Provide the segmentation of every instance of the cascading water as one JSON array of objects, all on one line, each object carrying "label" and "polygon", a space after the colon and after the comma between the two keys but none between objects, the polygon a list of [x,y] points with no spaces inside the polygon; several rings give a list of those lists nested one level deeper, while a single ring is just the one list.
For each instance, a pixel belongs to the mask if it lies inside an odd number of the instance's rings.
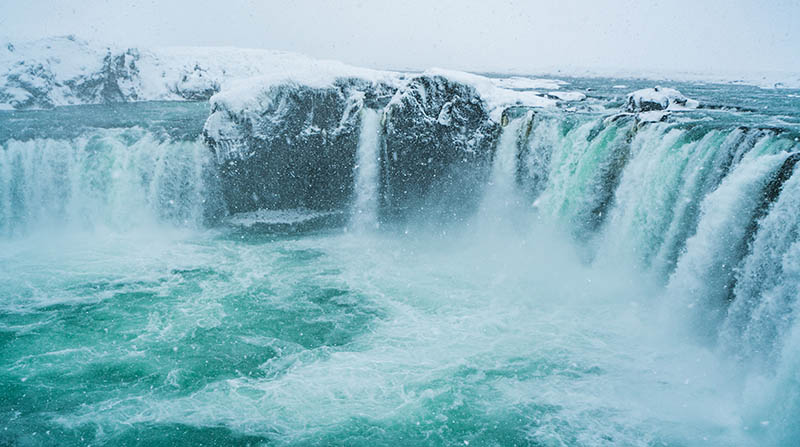
[{"label": "cascading water", "polygon": [[494,219],[502,219],[507,212],[519,206],[521,197],[518,193],[517,186],[518,150],[522,128],[531,121],[532,115],[511,120],[503,129],[494,154],[490,175],[485,190],[480,213],[483,218]]},{"label": "cascading water", "polygon": [[352,212],[351,225],[358,230],[374,229],[378,227],[378,196],[380,176],[380,157],[381,147],[380,143],[381,127],[381,112],[366,108],[362,108],[361,125],[356,156],[357,162],[355,170],[355,198]]},{"label": "cascading water", "polygon": [[622,175],[621,182],[615,193],[615,205],[608,219],[604,244],[599,250],[607,256],[632,257],[632,262],[646,269],[651,269],[659,279],[665,280],[673,269],[685,242],[693,233],[697,225],[700,203],[705,196],[716,188],[723,178],[757,142],[767,147],[774,139],[760,132],[745,132],[735,129],[726,133],[714,129],[693,131],[662,124],[654,124],[638,132],[632,143],[632,158]]},{"label": "cascading water", "polygon": [[205,213],[215,199],[213,190],[208,183],[210,154],[206,146],[199,142],[160,140],[148,132],[136,129],[96,131],[72,140],[35,139],[26,141],[8,140],[0,151],[0,231],[9,234],[40,226],[51,227],[73,226],[78,227],[109,226],[123,228],[152,224],[161,221],[193,226],[202,225]]},{"label": "cascading water", "polygon": [[521,129],[532,117],[516,118],[505,126],[501,135],[495,154],[490,178],[487,187],[487,191],[498,199],[507,200],[511,198],[515,195],[518,152],[518,144]]},{"label": "cascading water", "polygon": [[737,272],[737,280],[733,295],[733,300],[727,311],[725,321],[721,330],[722,342],[726,349],[738,356],[774,359],[780,352],[778,344],[786,335],[792,323],[788,317],[795,315],[800,284],[797,274],[800,250],[800,176],[796,171],[783,187],[780,195],[767,214],[758,224],[758,229],[750,246],[748,255]]},{"label": "cascading water", "polygon": [[697,328],[712,332],[713,336],[720,321],[719,313],[724,311],[726,304],[730,299],[736,270],[747,251],[748,228],[761,201],[761,194],[772,175],[786,159],[787,154],[763,155],[746,160],[725,179],[719,188],[705,198],[701,207],[701,216],[696,233],[686,243],[686,251],[680,259],[668,286],[668,296],[676,303],[684,304],[690,311],[689,320],[699,320]]},{"label": "cascading water", "polygon": [[[536,206],[547,215],[559,220],[568,225],[579,239],[585,239],[603,222],[620,174],[627,159],[630,145],[628,139],[632,124],[630,119],[620,119],[607,124],[602,119],[591,119],[564,123],[570,129],[563,135],[549,133],[557,140],[550,143],[549,172],[547,185],[536,202]],[[541,142],[534,138],[533,143],[540,147],[531,150],[531,154],[542,150]]]}]

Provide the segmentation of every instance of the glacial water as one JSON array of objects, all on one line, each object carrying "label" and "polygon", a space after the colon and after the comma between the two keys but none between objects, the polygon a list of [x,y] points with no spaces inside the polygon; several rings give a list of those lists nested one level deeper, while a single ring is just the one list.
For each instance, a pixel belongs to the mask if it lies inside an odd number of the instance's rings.
[{"label": "glacial water", "polygon": [[[610,113],[541,111],[512,118],[502,130],[478,210],[458,221],[430,222],[422,216],[400,224],[379,225],[380,114],[363,111],[353,203],[344,222],[302,209],[226,217],[214,172],[214,158],[199,135],[208,105],[156,103],[62,108],[51,111],[0,113],[0,445],[179,445],[720,446],[794,445],[800,441],[800,325],[795,319],[800,291],[800,174],[794,173],[799,107],[750,87],[682,86],[685,94],[723,105],[754,96],[752,111],[710,110],[687,113],[668,123],[637,124],[632,118],[606,119]],[[614,105],[613,81],[570,80],[575,86],[595,88],[597,101]]]}]

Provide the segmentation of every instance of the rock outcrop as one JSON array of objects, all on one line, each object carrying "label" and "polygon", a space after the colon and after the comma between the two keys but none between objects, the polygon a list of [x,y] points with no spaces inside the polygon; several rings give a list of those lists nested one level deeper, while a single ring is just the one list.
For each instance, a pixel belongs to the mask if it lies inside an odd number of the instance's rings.
[{"label": "rock outcrop", "polygon": [[217,157],[222,188],[230,212],[235,213],[266,209],[306,208],[317,210],[334,210],[346,207],[352,195],[356,148],[358,144],[361,108],[367,104],[380,102],[381,92],[389,88],[385,85],[375,85],[352,79],[339,79],[326,88],[289,83],[274,85],[259,93],[258,109],[233,110],[226,101],[214,101],[211,118],[206,123],[205,136]]},{"label": "rock outcrop", "polygon": [[[365,107],[380,111],[382,115],[380,146],[380,213],[401,216],[436,208],[449,214],[480,200],[475,177],[485,175],[502,125],[492,118],[486,102],[472,85],[437,74],[425,74],[414,76],[373,72],[357,77],[338,76],[336,72],[325,78],[299,76],[288,80],[266,79],[212,97],[212,114],[206,124],[204,134],[219,162],[221,182],[230,212],[247,212],[259,209],[305,208],[315,210],[343,209],[352,202],[356,152],[359,137],[361,109]],[[450,200],[448,204],[431,204],[445,189]]]},{"label": "rock outcrop", "polygon": [[644,112],[668,110],[695,109],[700,104],[695,100],[690,99],[681,94],[678,90],[670,88],[655,87],[634,91],[627,96],[627,100],[626,107],[629,112]]},{"label": "rock outcrop", "polygon": [[477,191],[472,191],[476,184],[473,178],[484,174],[500,131],[500,124],[491,120],[485,103],[472,86],[450,80],[442,76],[429,76],[423,75],[412,79],[396,93],[385,112],[385,150],[384,170],[386,177],[382,184],[384,193],[384,204],[387,211],[402,214],[415,211],[414,207],[425,207],[435,190],[447,190],[449,198],[458,197],[447,204],[437,203],[436,207],[441,209],[441,205],[447,205],[442,211],[474,202],[479,195]]}]

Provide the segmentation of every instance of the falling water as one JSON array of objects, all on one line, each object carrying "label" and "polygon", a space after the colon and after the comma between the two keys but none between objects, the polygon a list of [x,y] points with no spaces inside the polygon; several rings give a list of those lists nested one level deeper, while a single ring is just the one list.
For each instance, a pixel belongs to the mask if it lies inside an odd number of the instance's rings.
[{"label": "falling water", "polygon": [[523,128],[533,117],[529,115],[524,117],[513,119],[503,128],[493,159],[489,180],[484,193],[481,209],[481,217],[489,220],[503,219],[509,211],[519,206],[521,197],[517,188],[518,148],[521,137],[520,133]]},{"label": "falling water", "polygon": [[214,199],[214,192],[208,185],[209,150],[199,142],[161,140],[146,131],[130,129],[97,131],[71,140],[35,139],[24,141],[8,140],[0,150],[0,232],[7,234],[28,230],[34,227],[56,227],[73,226],[87,228],[102,226],[126,228],[166,221],[182,225],[196,226],[203,223],[206,213]]},{"label": "falling water", "polygon": [[355,199],[353,207],[351,224],[355,229],[363,230],[377,228],[379,224],[377,215],[379,183],[380,157],[381,112],[364,107],[362,111],[360,133],[356,156],[357,160],[355,171]]}]

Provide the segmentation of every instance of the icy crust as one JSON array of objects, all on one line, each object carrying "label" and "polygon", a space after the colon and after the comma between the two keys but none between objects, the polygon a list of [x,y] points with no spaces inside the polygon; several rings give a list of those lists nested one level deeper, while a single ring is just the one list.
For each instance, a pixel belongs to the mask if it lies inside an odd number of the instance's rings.
[{"label": "icy crust", "polygon": [[626,107],[629,112],[645,112],[667,110],[677,110],[696,109],[699,105],[698,101],[687,98],[675,89],[658,87],[637,90],[631,93],[627,96],[627,103]]}]

